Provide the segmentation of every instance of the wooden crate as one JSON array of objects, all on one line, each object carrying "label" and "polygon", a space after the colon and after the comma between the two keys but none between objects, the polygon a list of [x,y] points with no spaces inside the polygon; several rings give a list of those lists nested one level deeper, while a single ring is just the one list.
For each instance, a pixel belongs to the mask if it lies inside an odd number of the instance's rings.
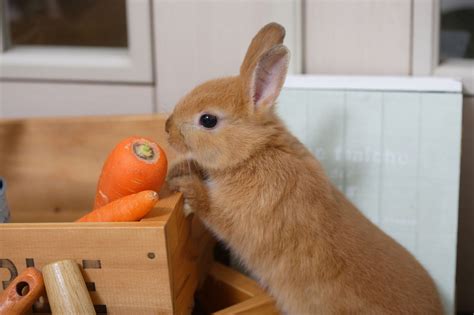
[{"label": "wooden crate", "polygon": [[[161,199],[151,213],[140,222],[118,223],[70,223],[91,209],[101,167],[106,155],[119,140],[130,135],[139,135],[152,138],[162,144],[171,161],[173,156],[167,145],[164,129],[165,116],[140,116],[136,117],[107,117],[18,120],[0,121],[0,173],[8,182],[7,196],[11,210],[12,224],[0,224],[0,291],[7,286],[11,278],[28,266],[41,267],[48,263],[63,259],[75,259],[83,268],[83,273],[98,313],[119,314],[189,314],[192,308],[194,292],[211,259],[213,240],[195,217],[185,218],[181,210],[183,200],[181,194],[172,194],[164,190],[160,192]],[[35,314],[47,312],[47,306],[32,309]]]},{"label": "wooden crate", "polygon": [[216,262],[212,264],[205,282],[201,289],[197,292],[197,298],[204,313],[208,314],[221,315],[276,315],[280,314],[276,307],[275,301],[253,280],[230,268]]}]

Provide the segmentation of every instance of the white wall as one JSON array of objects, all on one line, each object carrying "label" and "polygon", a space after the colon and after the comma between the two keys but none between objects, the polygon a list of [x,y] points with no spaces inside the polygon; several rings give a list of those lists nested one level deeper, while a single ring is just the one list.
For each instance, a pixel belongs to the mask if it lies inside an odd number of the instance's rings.
[{"label": "white wall", "polygon": [[305,72],[312,74],[359,74],[406,75],[410,74],[411,6],[411,0],[365,0],[361,1],[347,0],[308,0],[305,4]]},{"label": "white wall", "polygon": [[154,109],[154,91],[153,86],[149,85],[94,84],[58,82],[24,82],[18,81],[4,82],[0,81],[0,118],[17,118],[55,116],[107,115],[141,114],[152,113]]},{"label": "white wall", "polygon": [[[278,21],[287,27],[286,43],[292,51],[292,71],[298,73],[302,66],[307,73],[352,74],[410,75],[413,71],[410,66],[412,38],[412,9],[415,5],[424,13],[436,0],[243,0],[149,0],[152,6],[150,31],[142,36],[153,36],[153,81],[149,84],[116,84],[88,82],[14,81],[0,80],[0,115],[11,117],[47,115],[120,114],[170,111],[178,99],[198,83],[217,76],[236,74],[250,40],[262,25],[270,21]],[[474,196],[471,192],[474,182],[474,140],[472,127],[474,123],[474,97],[465,97],[464,102],[464,133],[462,170],[458,278],[458,302],[462,310],[474,311],[474,247],[470,245],[474,239]],[[473,0],[442,0],[441,7],[448,9],[460,3],[474,5]],[[425,49],[417,58],[431,59],[431,49]]]},{"label": "white wall", "polygon": [[154,0],[154,24],[156,59],[156,73],[158,112],[170,112],[180,97],[198,84],[213,78],[238,74],[239,68],[251,39],[263,25],[273,21],[282,24],[286,29],[285,43],[291,51],[290,72],[299,72],[301,67],[301,0],[292,0],[274,1],[270,0],[252,1],[235,1],[231,0],[217,1],[187,0],[189,1]]}]

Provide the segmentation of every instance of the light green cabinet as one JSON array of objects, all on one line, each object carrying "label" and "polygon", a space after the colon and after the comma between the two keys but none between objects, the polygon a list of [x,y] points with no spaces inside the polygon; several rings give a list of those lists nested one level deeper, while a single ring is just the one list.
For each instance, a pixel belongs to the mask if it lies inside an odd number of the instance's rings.
[{"label": "light green cabinet", "polygon": [[462,97],[460,84],[446,79],[339,77],[310,77],[299,76],[289,78],[280,96],[277,110],[291,131],[317,156],[331,179],[359,208],[369,218],[413,253],[427,269],[435,280],[442,297],[447,314],[454,314],[454,306],[457,226],[461,143]]}]

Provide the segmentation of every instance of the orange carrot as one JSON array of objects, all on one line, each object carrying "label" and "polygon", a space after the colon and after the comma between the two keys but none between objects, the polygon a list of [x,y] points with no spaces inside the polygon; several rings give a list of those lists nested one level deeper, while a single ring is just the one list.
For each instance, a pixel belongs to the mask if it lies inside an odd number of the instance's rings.
[{"label": "orange carrot", "polygon": [[139,220],[149,213],[156,203],[158,199],[158,195],[155,191],[148,190],[123,197],[113,201],[102,207],[95,209],[75,222],[116,222],[137,221]]},{"label": "orange carrot", "polygon": [[108,157],[104,164],[99,180],[96,193],[94,205],[94,209],[101,207],[112,201],[125,196],[147,190],[159,191],[165,180],[167,169],[167,159],[165,153],[160,146],[151,140],[141,137],[134,136],[125,139],[118,143]]}]

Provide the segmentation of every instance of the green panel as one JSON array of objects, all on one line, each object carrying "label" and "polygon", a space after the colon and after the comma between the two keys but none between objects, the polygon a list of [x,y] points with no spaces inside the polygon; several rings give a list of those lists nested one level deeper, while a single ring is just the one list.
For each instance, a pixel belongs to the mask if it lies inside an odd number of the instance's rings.
[{"label": "green panel", "polygon": [[417,255],[422,262],[429,262],[426,267],[434,277],[437,284],[442,293],[446,310],[450,313],[454,312],[455,273],[456,263],[456,246],[458,211],[459,177],[460,168],[462,104],[461,94],[435,93],[424,93],[421,98],[421,104],[420,145],[419,192],[418,243]]},{"label": "green panel", "polygon": [[307,143],[306,137],[307,129],[306,131],[307,111],[307,90],[302,90],[284,89],[281,93],[277,105],[277,111],[279,115],[283,120],[291,132],[303,143]]},{"label": "green panel", "polygon": [[419,162],[419,124],[421,117],[420,93],[408,93],[386,92],[383,96],[382,146],[380,162],[382,170],[381,179],[380,204],[381,226],[387,232],[413,252],[416,250],[416,235],[418,200],[417,190],[418,182],[417,178]]},{"label": "green panel", "polygon": [[342,153],[342,147],[344,139],[344,122],[345,100],[345,95],[339,91],[321,91],[308,91],[307,124],[307,146],[317,157],[322,164],[327,174],[335,185],[342,190],[344,183],[344,161]]},{"label": "green panel", "polygon": [[345,138],[343,143],[345,162],[345,172],[344,191],[349,198],[357,205],[359,209],[375,223],[379,223],[379,198],[381,165],[373,162],[377,159],[377,152],[380,152],[382,140],[381,134],[382,126],[382,93],[378,92],[347,92],[346,97],[345,120]]},{"label": "green panel", "polygon": [[278,111],[289,127],[318,158],[334,184],[342,188],[345,193],[369,218],[413,253],[428,270],[436,282],[441,293],[446,312],[450,314],[454,313],[454,295],[460,161],[462,99],[460,94],[449,93],[396,92],[293,89],[287,89],[282,92]]}]

